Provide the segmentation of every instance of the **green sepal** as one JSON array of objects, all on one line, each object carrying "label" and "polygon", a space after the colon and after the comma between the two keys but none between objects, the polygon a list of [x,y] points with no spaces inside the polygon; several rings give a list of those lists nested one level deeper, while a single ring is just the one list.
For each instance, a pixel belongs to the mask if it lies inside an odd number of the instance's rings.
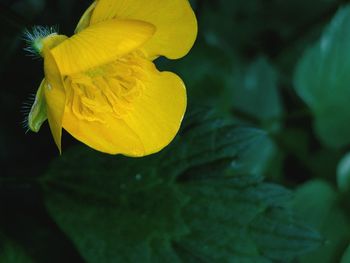
[{"label": "green sepal", "polygon": [[30,130],[34,132],[38,132],[39,131],[41,126],[47,119],[47,115],[46,104],[44,94],[44,89],[46,85],[45,79],[44,79],[41,84],[36,94],[35,99],[29,114],[28,117],[28,126]]}]

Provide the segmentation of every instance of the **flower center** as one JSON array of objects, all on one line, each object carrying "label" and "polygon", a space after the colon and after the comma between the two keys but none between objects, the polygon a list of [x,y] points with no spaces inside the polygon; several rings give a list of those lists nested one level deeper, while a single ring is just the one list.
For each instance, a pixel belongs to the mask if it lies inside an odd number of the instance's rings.
[{"label": "flower center", "polygon": [[140,53],[132,53],[109,64],[81,73],[66,77],[65,82],[67,90],[67,97],[66,110],[69,110],[79,118],[88,121],[96,121],[105,123],[104,119],[105,113],[112,113],[115,118],[121,118],[131,110],[136,99],[142,95],[145,87],[144,83],[148,78],[143,66],[145,60]]}]

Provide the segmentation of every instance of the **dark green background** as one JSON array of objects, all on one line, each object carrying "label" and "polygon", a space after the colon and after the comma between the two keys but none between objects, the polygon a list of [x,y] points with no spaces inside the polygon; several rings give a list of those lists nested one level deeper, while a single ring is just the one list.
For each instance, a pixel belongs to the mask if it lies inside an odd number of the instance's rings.
[{"label": "dark green background", "polygon": [[[245,261],[237,259],[232,262],[339,262],[350,242],[350,193],[350,171],[346,170],[343,181],[337,181],[337,166],[350,147],[350,80],[339,73],[350,74],[350,23],[345,19],[326,30],[339,9],[350,3],[344,0],[322,0],[314,1],[292,0],[192,0],[191,4],[198,18],[199,32],[196,43],[189,55],[179,61],[170,61],[160,57],[156,62],[160,69],[174,71],[182,77],[187,87],[189,104],[187,116],[199,115],[197,132],[208,129],[212,133],[219,127],[214,120],[225,120],[239,127],[249,127],[263,131],[266,138],[253,146],[242,146],[241,140],[246,143],[248,137],[230,142],[239,156],[241,148],[252,147],[248,160],[238,159],[240,173],[262,176],[276,188],[277,184],[291,190],[292,199],[280,205],[279,197],[271,197],[277,204],[261,198],[271,190],[265,190],[257,200],[264,200],[264,206],[291,211],[299,221],[320,234],[322,241],[315,247],[313,235],[305,230],[305,240],[301,238],[302,228],[294,227],[299,246],[295,249],[306,257],[294,252],[292,242],[286,244],[287,249],[277,253],[281,248],[265,247],[263,239],[253,238],[262,257]],[[126,215],[118,220],[126,224],[125,229],[133,228],[127,223],[138,217],[131,208],[139,207],[130,200],[147,200],[140,211],[153,211],[152,204],[159,202],[147,195],[149,189],[166,194],[168,190],[172,193],[169,204],[159,208],[159,225],[151,220],[145,225],[170,240],[185,262],[230,262],[230,258],[235,258],[234,252],[222,251],[214,244],[209,253],[195,247],[200,235],[182,239],[182,227],[176,228],[184,220],[189,229],[199,226],[192,222],[196,217],[183,196],[177,192],[177,187],[195,201],[197,188],[183,190],[182,182],[225,173],[220,167],[237,154],[232,152],[218,156],[220,149],[213,150],[211,159],[204,155],[199,163],[188,162],[188,167],[177,174],[175,165],[160,168],[164,156],[176,156],[188,150],[201,153],[201,144],[194,143],[191,118],[185,120],[185,127],[177,141],[168,149],[150,159],[154,167],[148,168],[147,158],[143,161],[94,153],[65,132],[63,136],[63,155],[59,156],[47,124],[43,125],[39,133],[26,133],[21,123],[23,119],[23,105],[31,94],[35,93],[43,76],[42,61],[29,58],[24,50],[23,31],[35,25],[59,25],[59,33],[72,35],[79,18],[91,2],[86,0],[0,0],[0,118],[0,240],[11,240],[8,244],[14,252],[4,262],[27,262],[26,254],[35,262],[141,262],[127,257],[117,260],[99,247],[84,247],[79,239],[79,227],[98,230],[86,231],[98,242],[110,238],[110,242],[123,241],[121,237],[115,239],[108,232],[113,226],[107,219],[118,215],[107,213],[105,227],[94,226],[95,216],[88,217],[89,211],[95,211],[92,205],[85,209],[66,200],[65,194],[74,196],[73,200],[83,201],[106,187],[110,182],[109,174],[114,173],[120,185],[138,170],[147,172],[150,186],[140,192],[125,193],[126,208],[117,210]],[[236,206],[220,196],[211,203],[209,197],[227,188],[220,180],[218,188],[207,190],[208,202],[192,201],[199,207],[222,207],[221,216],[235,212]],[[150,262],[176,262],[166,256],[172,254],[160,249]],[[127,241],[124,255],[129,255],[134,241],[143,236],[152,235],[146,231]],[[332,49],[329,56],[322,53],[322,41],[318,42],[323,33]],[[70,211],[80,210],[84,221],[76,225],[76,218],[70,218]],[[243,242],[240,235],[228,235],[227,243]],[[216,224],[217,214],[206,215],[210,224]],[[186,253],[192,252],[203,257],[189,260]],[[122,198],[109,190],[105,198]],[[218,230],[216,242],[227,237]],[[188,216],[181,220],[177,216],[178,209]],[[245,133],[244,128],[233,133],[238,137]],[[217,257],[206,259],[205,253],[214,254],[218,253]],[[265,224],[262,219],[251,223],[260,226]],[[275,224],[282,217],[272,213]],[[227,227],[225,231],[235,233],[234,228]],[[215,117],[203,118],[210,111]],[[121,253],[124,248],[120,246],[114,250]],[[84,193],[79,184],[90,190]],[[229,124],[225,129],[237,129]],[[204,184],[196,187],[203,189],[208,186]],[[315,253],[306,253],[313,247]],[[240,193],[250,197],[253,193]],[[169,174],[175,181],[166,179]],[[313,55],[304,53],[310,49]],[[128,236],[132,232],[120,232]],[[54,180],[68,183],[62,185]],[[102,206],[107,205],[97,198]],[[350,262],[346,257],[342,263]],[[320,95],[322,87],[326,91]]]}]

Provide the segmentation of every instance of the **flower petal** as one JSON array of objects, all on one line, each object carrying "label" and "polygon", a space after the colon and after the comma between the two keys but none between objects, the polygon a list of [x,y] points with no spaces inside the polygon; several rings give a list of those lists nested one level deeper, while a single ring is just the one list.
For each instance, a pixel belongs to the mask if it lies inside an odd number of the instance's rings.
[{"label": "flower petal", "polygon": [[154,26],[148,23],[134,20],[121,20],[113,19],[108,21],[97,23],[89,27],[68,39],[56,47],[52,49],[52,53],[62,74],[67,75],[83,72],[87,70],[110,62],[121,56],[126,54],[141,46],[153,35],[155,30]]},{"label": "flower petal", "polygon": [[159,73],[152,62],[144,60],[143,65],[147,75],[147,79],[143,83],[144,87],[141,95],[133,100],[131,108],[124,114],[117,117],[114,112],[108,111],[100,112],[94,111],[94,121],[90,118],[81,118],[67,103],[63,121],[63,127],[74,137],[95,149],[106,153],[115,154],[121,154],[134,157],[139,157],[151,154],[157,152],[170,143],[178,131],[186,109],[186,92],[185,87],[181,79],[175,74],[168,72]]},{"label": "flower petal", "polygon": [[84,143],[94,149],[103,152],[111,154],[123,154],[131,156],[139,156],[144,155],[145,150],[139,138],[127,125],[122,119],[115,118],[115,116],[109,113],[107,113],[102,116],[104,121],[103,123],[96,121],[89,121],[78,118],[68,106],[66,108],[63,120],[63,128],[78,140]]},{"label": "flower petal", "polygon": [[47,115],[51,131],[55,142],[61,154],[61,145],[62,125],[62,121],[65,107],[66,99],[65,87],[63,82],[62,77],[55,60],[50,51],[47,48],[44,52],[44,67],[46,83],[46,87],[44,88],[44,92],[46,104]]},{"label": "flower petal", "polygon": [[176,59],[182,57],[187,54],[193,45],[197,35],[197,23],[195,15],[190,5],[188,0],[149,0],[145,1],[141,0],[98,0],[95,9],[92,14],[90,24],[94,24],[114,18],[127,19],[134,19],[148,22],[156,26],[157,30],[154,36],[146,44],[144,48],[150,58],[156,58],[157,56],[164,55],[171,59]]},{"label": "flower petal", "polygon": [[35,99],[30,112],[28,116],[28,126],[30,130],[34,132],[38,132],[39,131],[41,126],[45,120],[47,120],[46,104],[44,94],[44,90],[46,87],[46,83],[45,79],[43,79],[38,90],[36,94]]},{"label": "flower petal", "polygon": [[75,30],[75,33],[78,33],[83,30],[89,26],[91,17],[94,9],[96,5],[96,2],[93,2],[84,13],[80,20],[79,21],[77,26]]},{"label": "flower petal", "polygon": [[152,154],[161,150],[170,143],[178,132],[186,110],[187,101],[185,85],[179,77],[173,73],[169,72],[159,72],[151,62],[149,62],[150,65],[147,70],[149,71],[149,80],[146,84],[143,95],[138,98],[133,104],[133,108],[130,113],[123,117],[128,126],[140,137],[145,149],[144,155]]}]

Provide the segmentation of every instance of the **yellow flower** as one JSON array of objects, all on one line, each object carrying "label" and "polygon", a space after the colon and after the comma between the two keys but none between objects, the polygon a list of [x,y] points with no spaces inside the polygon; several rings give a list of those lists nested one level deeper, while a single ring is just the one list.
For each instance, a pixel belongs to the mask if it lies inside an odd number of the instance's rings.
[{"label": "yellow flower", "polygon": [[30,37],[31,47],[43,56],[45,77],[38,90],[34,104],[28,117],[28,125],[31,130],[36,132],[47,118],[56,144],[61,152],[61,139],[62,127],[78,140],[97,150],[107,153],[139,157],[157,152],[170,143],[178,131],[186,109],[186,91],[182,80],[176,75],[170,72],[159,72],[152,61],[161,55],[171,59],[177,59],[187,54],[193,45],[197,34],[197,22],[188,0],[97,0],[90,6],[81,19],[73,36],[69,38],[40,28]]}]

